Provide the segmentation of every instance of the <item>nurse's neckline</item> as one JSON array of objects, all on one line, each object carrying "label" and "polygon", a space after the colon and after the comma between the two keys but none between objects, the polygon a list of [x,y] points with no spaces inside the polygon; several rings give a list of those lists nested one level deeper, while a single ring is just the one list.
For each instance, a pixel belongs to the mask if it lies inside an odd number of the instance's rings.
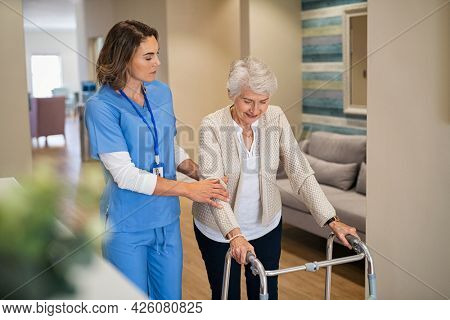
[{"label": "nurse's neckline", "polygon": [[[145,98],[143,93],[141,92],[143,103],[142,105],[134,99],[127,94],[126,94],[124,90],[122,89],[129,99],[137,105],[142,108],[145,109]],[[115,93],[121,97],[119,98],[124,98],[121,94],[119,90],[114,90]],[[144,89],[145,91],[145,88]]]}]

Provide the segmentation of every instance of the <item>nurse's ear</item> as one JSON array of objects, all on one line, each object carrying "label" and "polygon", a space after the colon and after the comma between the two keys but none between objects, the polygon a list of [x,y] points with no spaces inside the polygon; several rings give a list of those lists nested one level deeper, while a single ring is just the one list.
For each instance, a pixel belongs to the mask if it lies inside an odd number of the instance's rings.
[{"label": "nurse's ear", "polygon": [[129,81],[131,77],[131,72],[130,63],[128,63],[125,70],[126,78],[126,82],[123,86],[125,87],[126,85]]}]

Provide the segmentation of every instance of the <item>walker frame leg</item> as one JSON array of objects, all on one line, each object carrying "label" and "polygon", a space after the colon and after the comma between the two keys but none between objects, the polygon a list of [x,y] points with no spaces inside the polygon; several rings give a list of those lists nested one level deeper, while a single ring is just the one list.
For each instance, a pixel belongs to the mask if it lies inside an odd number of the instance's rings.
[{"label": "walker frame leg", "polygon": [[[325,286],[325,300],[330,300],[331,298],[331,281],[332,269],[332,265],[330,265],[326,267]],[[326,253],[326,260],[328,261],[332,260],[334,239],[335,237],[334,233],[331,233],[328,238],[327,240]]]},{"label": "walker frame leg", "polygon": [[231,250],[229,249],[226,254],[225,258],[224,271],[222,286],[222,290],[221,299],[224,300],[228,300],[229,283],[231,264]]}]

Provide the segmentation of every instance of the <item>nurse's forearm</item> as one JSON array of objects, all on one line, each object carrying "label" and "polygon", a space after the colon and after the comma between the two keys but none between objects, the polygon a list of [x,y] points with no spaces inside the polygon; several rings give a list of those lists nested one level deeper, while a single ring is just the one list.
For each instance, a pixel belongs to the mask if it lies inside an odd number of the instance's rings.
[{"label": "nurse's forearm", "polygon": [[199,179],[199,168],[197,164],[193,161],[190,159],[186,159],[178,165],[177,170],[178,171],[188,176],[193,179],[198,181]]},{"label": "nurse's forearm", "polygon": [[155,188],[153,192],[154,195],[171,196],[183,196],[188,197],[189,189],[189,183],[162,178],[158,176]]},{"label": "nurse's forearm", "polygon": [[152,194],[166,196],[184,196],[196,202],[208,203],[212,206],[219,208],[223,208],[220,203],[213,200],[216,199],[229,202],[229,195],[227,191],[221,183],[219,179],[205,180],[190,183],[165,179],[158,176],[155,189]]}]

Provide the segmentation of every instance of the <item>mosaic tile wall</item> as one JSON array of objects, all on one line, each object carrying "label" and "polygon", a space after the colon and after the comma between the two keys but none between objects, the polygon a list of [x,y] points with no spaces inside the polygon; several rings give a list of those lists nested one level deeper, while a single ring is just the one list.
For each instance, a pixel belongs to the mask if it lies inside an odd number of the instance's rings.
[{"label": "mosaic tile wall", "polygon": [[343,113],[343,90],[342,73],[344,69],[342,50],[342,40],[343,26],[342,15],[345,10],[358,6],[365,5],[366,0],[301,0],[302,10],[301,14],[302,32],[302,68],[303,90],[303,127],[305,136],[312,131],[320,130],[348,134],[366,134],[366,115],[349,115]]}]

